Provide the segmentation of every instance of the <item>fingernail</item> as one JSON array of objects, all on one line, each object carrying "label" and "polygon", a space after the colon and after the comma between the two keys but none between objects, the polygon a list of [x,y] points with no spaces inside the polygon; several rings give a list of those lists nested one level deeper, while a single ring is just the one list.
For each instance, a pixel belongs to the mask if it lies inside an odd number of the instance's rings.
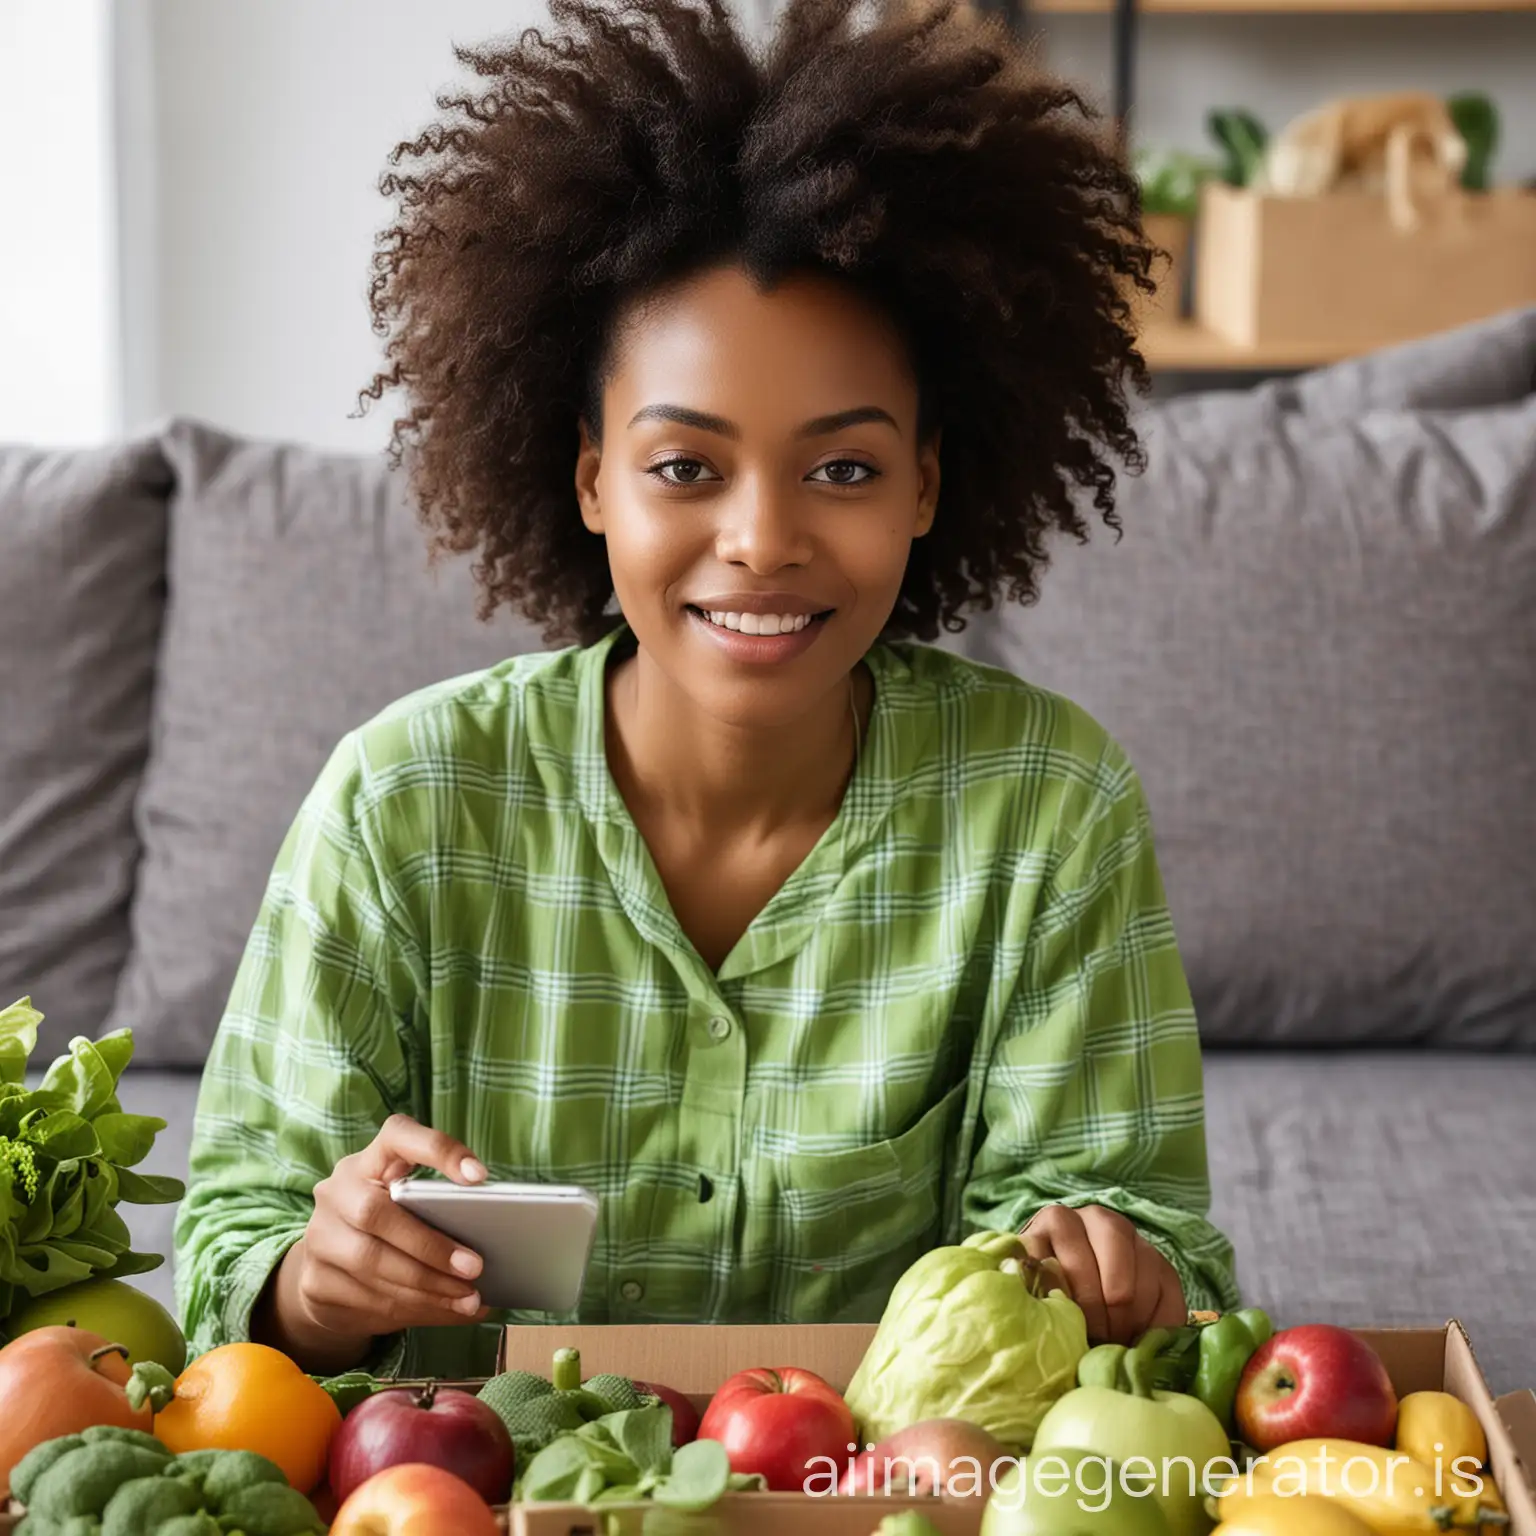
[{"label": "fingernail", "polygon": [[458,1273],[468,1278],[472,1278],[478,1274],[481,1268],[481,1261],[477,1255],[468,1250],[459,1249],[454,1251],[450,1259],[451,1267]]},{"label": "fingernail", "polygon": [[471,1182],[480,1182],[485,1180],[487,1176],[487,1170],[481,1162],[473,1158],[465,1158],[460,1165],[460,1171],[463,1178]]},{"label": "fingernail", "polygon": [[455,1309],[467,1315],[473,1316],[478,1313],[481,1307],[481,1302],[478,1293],[473,1293],[452,1303]]}]

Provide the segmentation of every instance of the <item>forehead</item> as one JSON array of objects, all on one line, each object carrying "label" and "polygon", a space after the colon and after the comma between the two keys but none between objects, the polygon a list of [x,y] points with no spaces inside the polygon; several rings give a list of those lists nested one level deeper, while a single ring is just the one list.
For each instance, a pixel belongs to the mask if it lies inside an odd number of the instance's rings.
[{"label": "forehead", "polygon": [[661,400],[703,407],[706,394],[719,406],[728,397],[767,408],[777,402],[799,419],[825,404],[828,410],[863,403],[906,403],[915,396],[915,381],[901,334],[881,309],[852,286],[817,273],[795,273],[765,291],[740,267],[723,265],[689,277],[634,302],[618,319],[608,388],[639,404]]}]

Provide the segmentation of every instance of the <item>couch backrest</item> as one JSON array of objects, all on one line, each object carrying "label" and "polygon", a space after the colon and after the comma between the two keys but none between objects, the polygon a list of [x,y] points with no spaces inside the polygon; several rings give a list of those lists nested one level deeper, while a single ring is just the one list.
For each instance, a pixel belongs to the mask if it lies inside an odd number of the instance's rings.
[{"label": "couch backrest", "polygon": [[[1214,1043],[1536,1046],[1536,416],[1536,310],[1299,379],[1150,406],[1142,416],[1152,468],[1121,488],[1124,537],[1058,542],[1039,605],[982,612],[950,645],[1075,698],[1122,740],[1146,783],[1170,901],[1205,1038]],[[478,623],[465,561],[428,570],[417,520],[384,462],[257,442],[183,420],[142,441],[77,456],[0,449],[0,671],[23,678],[14,726],[0,734],[0,1000],[29,991],[48,1015],[46,1047],[109,1024],[134,1027],[140,1062],[197,1065],[216,1025],[278,845],[303,794],[339,736],[401,693],[543,643],[515,619]]]}]

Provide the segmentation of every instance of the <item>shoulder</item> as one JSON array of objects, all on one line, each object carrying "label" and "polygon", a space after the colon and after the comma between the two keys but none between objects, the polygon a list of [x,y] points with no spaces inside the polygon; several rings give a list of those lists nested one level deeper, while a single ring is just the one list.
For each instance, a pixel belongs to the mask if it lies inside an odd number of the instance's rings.
[{"label": "shoulder", "polygon": [[505,782],[527,759],[530,738],[574,741],[579,714],[580,647],[518,655],[484,669],[437,682],[394,701],[342,738],[315,789],[319,799],[334,806],[346,801],[357,816],[375,815],[403,798],[451,796]]},{"label": "shoulder", "polygon": [[1124,747],[1088,709],[1064,695],[1008,671],[920,642],[900,641],[884,644],[879,681],[887,687],[893,714],[914,722],[927,718],[925,758],[962,794],[974,789],[1009,797],[1035,837],[1069,846],[1086,826],[1106,816],[1115,805],[1134,804],[1142,793],[1135,769]]}]

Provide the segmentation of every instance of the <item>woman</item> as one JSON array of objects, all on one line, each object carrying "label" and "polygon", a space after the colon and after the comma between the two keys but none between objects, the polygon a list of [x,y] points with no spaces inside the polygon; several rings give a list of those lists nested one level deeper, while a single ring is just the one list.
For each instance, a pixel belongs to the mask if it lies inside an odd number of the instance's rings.
[{"label": "woman", "polygon": [[1074,488],[1112,523],[1113,459],[1137,462],[1124,382],[1144,383],[1124,296],[1149,268],[1131,181],[1070,90],[1032,74],[1002,30],[943,8],[858,26],[848,0],[791,0],[768,52],[755,57],[716,0],[552,0],[559,33],[463,53],[485,90],[444,101],[445,120],[396,151],[398,216],[376,253],[372,303],[390,363],[368,392],[406,391],[393,445],[442,547],[477,551],[487,610],[511,602],[570,646],[436,686],[401,702],[342,741],[286,839],[207,1068],[178,1239],[180,1303],[195,1348],[256,1336],[320,1371],[357,1365],[445,1376],[485,1370],[499,1325],[475,1291],[480,1261],[391,1204],[386,1184],[405,1171],[588,1184],[603,1202],[582,1320],[872,1320],[911,1260],[978,1227],[1026,1228],[1030,1251],[1059,1258],[1096,1339],[1119,1339],[1235,1298],[1228,1245],[1209,1222],[1198,1041],[1138,778],[1114,740],[1064,697],[924,644],[975,602],[1033,599],[1052,530],[1087,537]]}]

